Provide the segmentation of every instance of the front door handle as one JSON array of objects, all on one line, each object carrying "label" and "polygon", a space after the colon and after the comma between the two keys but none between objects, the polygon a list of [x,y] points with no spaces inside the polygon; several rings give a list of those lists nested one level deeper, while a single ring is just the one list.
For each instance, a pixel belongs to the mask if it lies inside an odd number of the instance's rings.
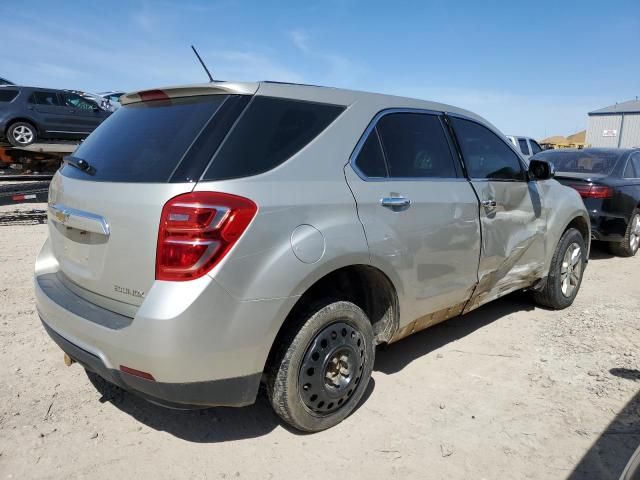
[{"label": "front door handle", "polygon": [[389,208],[406,208],[411,205],[411,201],[407,198],[401,196],[397,197],[386,197],[382,198],[380,202],[382,206]]},{"label": "front door handle", "polygon": [[494,200],[485,200],[481,202],[482,206],[486,208],[494,208],[497,206],[497,202]]}]

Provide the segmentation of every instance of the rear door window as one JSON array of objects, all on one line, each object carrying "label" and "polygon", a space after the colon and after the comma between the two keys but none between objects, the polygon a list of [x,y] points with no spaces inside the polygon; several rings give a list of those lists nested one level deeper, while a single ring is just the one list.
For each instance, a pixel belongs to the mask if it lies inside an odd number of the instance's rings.
[{"label": "rear door window", "polygon": [[2,88],[4,89],[0,89],[0,102],[9,102],[13,100],[17,95],[19,91],[15,90],[6,89]]},{"label": "rear door window", "polygon": [[344,111],[344,106],[333,105],[286,99],[258,96],[253,99],[213,159],[202,180],[219,180],[257,175],[277,167],[302,149],[315,138]]},{"label": "rear door window", "polygon": [[[201,145],[196,140],[202,130],[212,119],[227,97],[223,95],[210,95],[198,97],[193,97],[133,103],[120,108],[102,123],[78,148],[72,156],[86,160],[92,168],[87,173],[69,165],[63,166],[62,175],[94,181],[163,183],[168,181],[183,159],[191,154],[192,145]],[[206,155],[208,162],[213,152],[199,150],[198,155]]]},{"label": "rear door window", "polygon": [[29,103],[48,106],[61,106],[58,96],[57,92],[47,91],[34,91],[29,98]]},{"label": "rear door window", "polygon": [[529,155],[530,153],[529,146],[526,139],[524,138],[518,138],[518,142],[520,150],[524,155]]},{"label": "rear door window", "polygon": [[534,155],[542,151],[542,149],[539,144],[535,141],[531,139],[529,139],[529,140],[531,147],[532,152]]},{"label": "rear door window", "polygon": [[377,126],[389,170],[389,178],[453,178],[457,176],[451,151],[440,119],[437,115],[416,113],[395,113],[386,115],[380,119]]},{"label": "rear door window", "polygon": [[624,175],[625,178],[640,178],[640,154],[634,154],[628,160]]},{"label": "rear door window", "polygon": [[525,180],[524,171],[517,155],[502,139],[489,129],[475,122],[451,116],[451,121],[454,127],[457,138],[461,148],[466,166],[471,178],[476,179],[505,180]]}]

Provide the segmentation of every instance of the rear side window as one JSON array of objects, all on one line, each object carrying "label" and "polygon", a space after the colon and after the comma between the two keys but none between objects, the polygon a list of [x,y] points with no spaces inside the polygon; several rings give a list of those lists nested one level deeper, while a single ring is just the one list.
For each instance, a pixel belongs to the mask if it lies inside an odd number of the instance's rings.
[{"label": "rear side window", "polygon": [[523,154],[528,155],[530,154],[529,146],[528,145],[527,140],[523,138],[519,138],[518,141],[520,150]]},{"label": "rear side window", "polygon": [[375,127],[370,133],[359,153],[355,163],[359,170],[366,176],[372,178],[383,178],[388,176],[386,167],[377,132]]},{"label": "rear side window", "polygon": [[535,141],[531,139],[529,141],[531,146],[532,152],[534,155],[542,151],[542,149],[539,144]]},{"label": "rear side window", "polygon": [[55,106],[60,106],[59,98],[56,92],[44,91],[34,91],[29,98],[28,102],[40,105]]},{"label": "rear side window", "polygon": [[628,160],[624,175],[625,178],[640,178],[640,154],[634,154]]},{"label": "rear side window", "polygon": [[[168,182],[173,172],[187,155],[192,145],[203,129],[214,116],[227,97],[222,95],[205,96],[153,101],[135,103],[121,107],[106,120],[78,147],[73,156],[87,161],[93,169],[87,173],[69,165],[63,167],[62,174],[69,177],[96,181],[161,183]],[[213,152],[207,152],[209,159]]]},{"label": "rear side window", "polygon": [[524,180],[524,172],[517,156],[505,142],[489,129],[477,123],[455,117],[450,117],[462,151],[467,169],[471,177],[477,179],[518,180]]},{"label": "rear side window", "polygon": [[456,173],[453,158],[439,117],[435,115],[415,113],[394,113],[382,117],[378,123],[377,127],[383,147],[389,171],[389,178],[456,178]]},{"label": "rear side window", "polygon": [[340,106],[269,97],[255,97],[249,105],[215,156],[203,176],[203,180],[219,180],[257,175],[277,167],[299,151],[315,138],[342,113],[344,107]]},{"label": "rear side window", "polygon": [[17,90],[0,89],[0,102],[9,102],[11,101],[17,96],[18,92]]}]

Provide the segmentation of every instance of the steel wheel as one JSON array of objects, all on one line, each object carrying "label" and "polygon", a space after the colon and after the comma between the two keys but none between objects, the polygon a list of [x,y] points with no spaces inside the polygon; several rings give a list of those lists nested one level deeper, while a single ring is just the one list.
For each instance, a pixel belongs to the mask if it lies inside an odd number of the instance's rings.
[{"label": "steel wheel", "polygon": [[633,217],[630,229],[629,244],[632,252],[637,251],[640,244],[640,214],[637,214]]},{"label": "steel wheel", "polygon": [[13,137],[18,143],[23,144],[28,144],[32,142],[34,138],[34,133],[32,129],[26,125],[22,124],[13,129],[12,133]]},{"label": "steel wheel", "polygon": [[560,272],[561,274],[561,290],[563,295],[568,298],[571,297],[574,291],[579,285],[582,272],[582,248],[576,243],[570,244],[565,253],[562,263]]},{"label": "steel wheel", "polygon": [[341,408],[349,399],[360,381],[366,359],[364,339],[361,333],[349,323],[339,322],[328,326],[318,333],[309,346],[304,356],[299,375],[299,391],[305,406],[313,413],[323,415],[329,414]]}]

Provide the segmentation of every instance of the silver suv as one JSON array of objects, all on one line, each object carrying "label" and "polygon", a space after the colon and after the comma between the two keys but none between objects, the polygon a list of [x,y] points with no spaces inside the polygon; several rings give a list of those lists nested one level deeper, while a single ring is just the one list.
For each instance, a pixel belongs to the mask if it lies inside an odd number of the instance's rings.
[{"label": "silver suv", "polygon": [[318,431],[339,423],[355,408],[369,383],[377,345],[395,341],[516,290],[531,289],[537,302],[552,308],[569,307],[578,292],[590,245],[590,221],[578,193],[553,181],[553,167],[545,161],[533,161],[529,167],[500,132],[477,115],[457,108],[425,101],[337,89],[274,83],[216,83],[129,93],[121,98],[123,106],[90,135],[54,177],[49,196],[49,237],[36,260],[35,279],[37,309],[47,332],[65,353],[66,363],[76,362],[113,383],[157,403],[177,408],[251,405],[263,382],[275,411],[289,424],[303,431]]}]

